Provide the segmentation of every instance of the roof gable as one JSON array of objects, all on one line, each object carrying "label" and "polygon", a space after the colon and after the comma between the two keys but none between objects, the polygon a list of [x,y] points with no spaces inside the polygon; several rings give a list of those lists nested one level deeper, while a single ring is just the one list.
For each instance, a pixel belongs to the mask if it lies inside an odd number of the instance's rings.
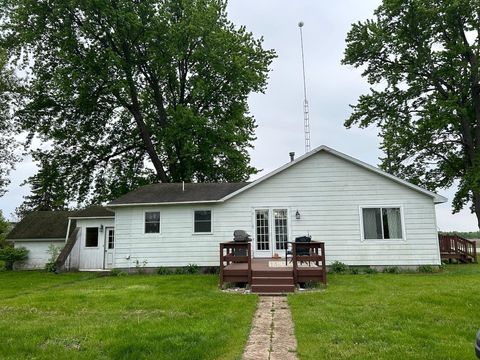
[{"label": "roof gable", "polygon": [[324,145],[322,145],[305,154],[273,171],[263,176],[244,187],[222,198],[221,201],[225,201],[249,189],[282,172],[287,169],[296,165],[306,159],[322,151],[333,155],[372,172],[378,175],[389,179],[404,186],[428,196],[432,197],[435,203],[442,203],[447,201],[447,198],[422,188],[381,170],[373,166],[347,155],[337,151]]}]

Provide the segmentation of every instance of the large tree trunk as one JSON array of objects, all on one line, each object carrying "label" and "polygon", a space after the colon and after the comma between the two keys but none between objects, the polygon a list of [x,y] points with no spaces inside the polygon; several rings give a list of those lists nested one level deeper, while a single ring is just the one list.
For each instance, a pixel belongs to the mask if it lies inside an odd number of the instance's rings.
[{"label": "large tree trunk", "polygon": [[472,199],[474,211],[476,215],[477,219],[477,225],[480,231],[480,192],[474,191],[473,193],[473,197]]}]

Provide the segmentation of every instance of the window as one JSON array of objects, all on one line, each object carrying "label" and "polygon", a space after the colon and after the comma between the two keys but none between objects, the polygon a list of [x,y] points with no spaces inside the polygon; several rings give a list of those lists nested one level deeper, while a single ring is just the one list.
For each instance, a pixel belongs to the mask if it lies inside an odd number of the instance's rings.
[{"label": "window", "polygon": [[256,226],[256,247],[258,251],[265,250],[270,250],[269,229],[269,210],[255,210]]},{"label": "window", "polygon": [[287,216],[287,210],[285,209],[273,210],[274,215],[275,225],[275,232],[276,250],[282,250],[286,249],[288,239]]},{"label": "window", "polygon": [[210,210],[197,210],[199,211],[194,211],[194,232],[197,233],[211,233],[212,229],[212,215]]},{"label": "window", "polygon": [[109,229],[107,232],[107,238],[108,242],[107,247],[109,249],[114,249],[114,229]]},{"label": "window", "polygon": [[160,214],[159,210],[154,212],[145,212],[145,233],[160,233]]},{"label": "window", "polygon": [[363,231],[364,239],[403,239],[402,233],[401,210],[397,206],[396,208],[362,208],[363,226]]},{"label": "window", "polygon": [[98,235],[99,231],[98,227],[88,227],[90,228],[86,228],[86,232],[85,247],[98,247]]}]

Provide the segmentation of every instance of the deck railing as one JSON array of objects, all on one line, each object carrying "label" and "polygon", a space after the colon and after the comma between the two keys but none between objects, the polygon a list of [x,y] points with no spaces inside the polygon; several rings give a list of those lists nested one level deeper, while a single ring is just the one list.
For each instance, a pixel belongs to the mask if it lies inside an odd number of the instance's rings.
[{"label": "deck railing", "polygon": [[462,258],[466,260],[470,260],[477,263],[476,242],[464,238],[457,235],[447,235],[439,234],[439,242],[441,257],[444,259],[450,259],[455,258],[461,260]]},{"label": "deck railing", "polygon": [[[251,242],[236,242],[232,241],[230,242],[220,243],[220,286],[223,286],[223,282],[246,282],[251,286],[252,268],[252,257]],[[247,263],[247,270],[242,269],[230,271],[228,276],[226,276],[224,271],[226,266],[239,263]]]},{"label": "deck railing", "polygon": [[[318,242],[313,241],[309,242],[290,242],[292,249],[294,280],[295,284],[308,281],[316,281],[320,278],[322,283],[326,285],[327,283],[326,265],[325,254],[325,246],[323,242]],[[311,265],[312,262],[315,266],[304,267],[300,267],[298,263]]]}]

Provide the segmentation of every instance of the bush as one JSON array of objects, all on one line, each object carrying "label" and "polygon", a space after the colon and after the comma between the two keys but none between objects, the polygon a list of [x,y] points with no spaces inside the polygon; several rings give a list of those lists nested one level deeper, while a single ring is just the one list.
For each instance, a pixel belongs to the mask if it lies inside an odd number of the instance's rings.
[{"label": "bush", "polygon": [[195,264],[189,264],[186,268],[186,273],[191,274],[198,274],[200,271],[199,266]]},{"label": "bush", "polygon": [[356,275],[360,273],[360,271],[358,267],[350,267],[349,269],[349,273],[353,275]]},{"label": "bush", "polygon": [[330,266],[330,271],[333,273],[344,273],[348,270],[348,266],[344,263],[339,261],[334,261]]},{"label": "bush", "polygon": [[171,269],[164,267],[159,267],[157,271],[157,274],[160,275],[169,275],[173,274],[173,271]]},{"label": "bush", "polygon": [[57,272],[56,261],[62,249],[61,247],[56,246],[52,244],[50,244],[48,248],[47,253],[51,255],[50,256],[49,261],[46,263],[45,268],[47,272]]},{"label": "bush", "polygon": [[378,270],[374,268],[370,267],[368,267],[365,269],[365,273],[368,274],[374,274],[378,273]]},{"label": "bush", "polygon": [[423,273],[432,273],[436,272],[436,269],[431,265],[420,265],[417,269],[418,272]]},{"label": "bush", "polygon": [[397,266],[393,266],[389,267],[385,267],[383,270],[383,273],[396,274],[400,273],[400,268]]},{"label": "bush", "polygon": [[0,260],[3,260],[5,263],[5,270],[13,270],[13,265],[14,267],[15,262],[22,261],[26,260],[28,258],[28,254],[29,250],[24,247],[17,248],[10,246],[6,246],[0,250]]},{"label": "bush", "polygon": [[187,274],[187,269],[184,267],[180,267],[176,268],[174,273],[177,275],[182,275]]}]

